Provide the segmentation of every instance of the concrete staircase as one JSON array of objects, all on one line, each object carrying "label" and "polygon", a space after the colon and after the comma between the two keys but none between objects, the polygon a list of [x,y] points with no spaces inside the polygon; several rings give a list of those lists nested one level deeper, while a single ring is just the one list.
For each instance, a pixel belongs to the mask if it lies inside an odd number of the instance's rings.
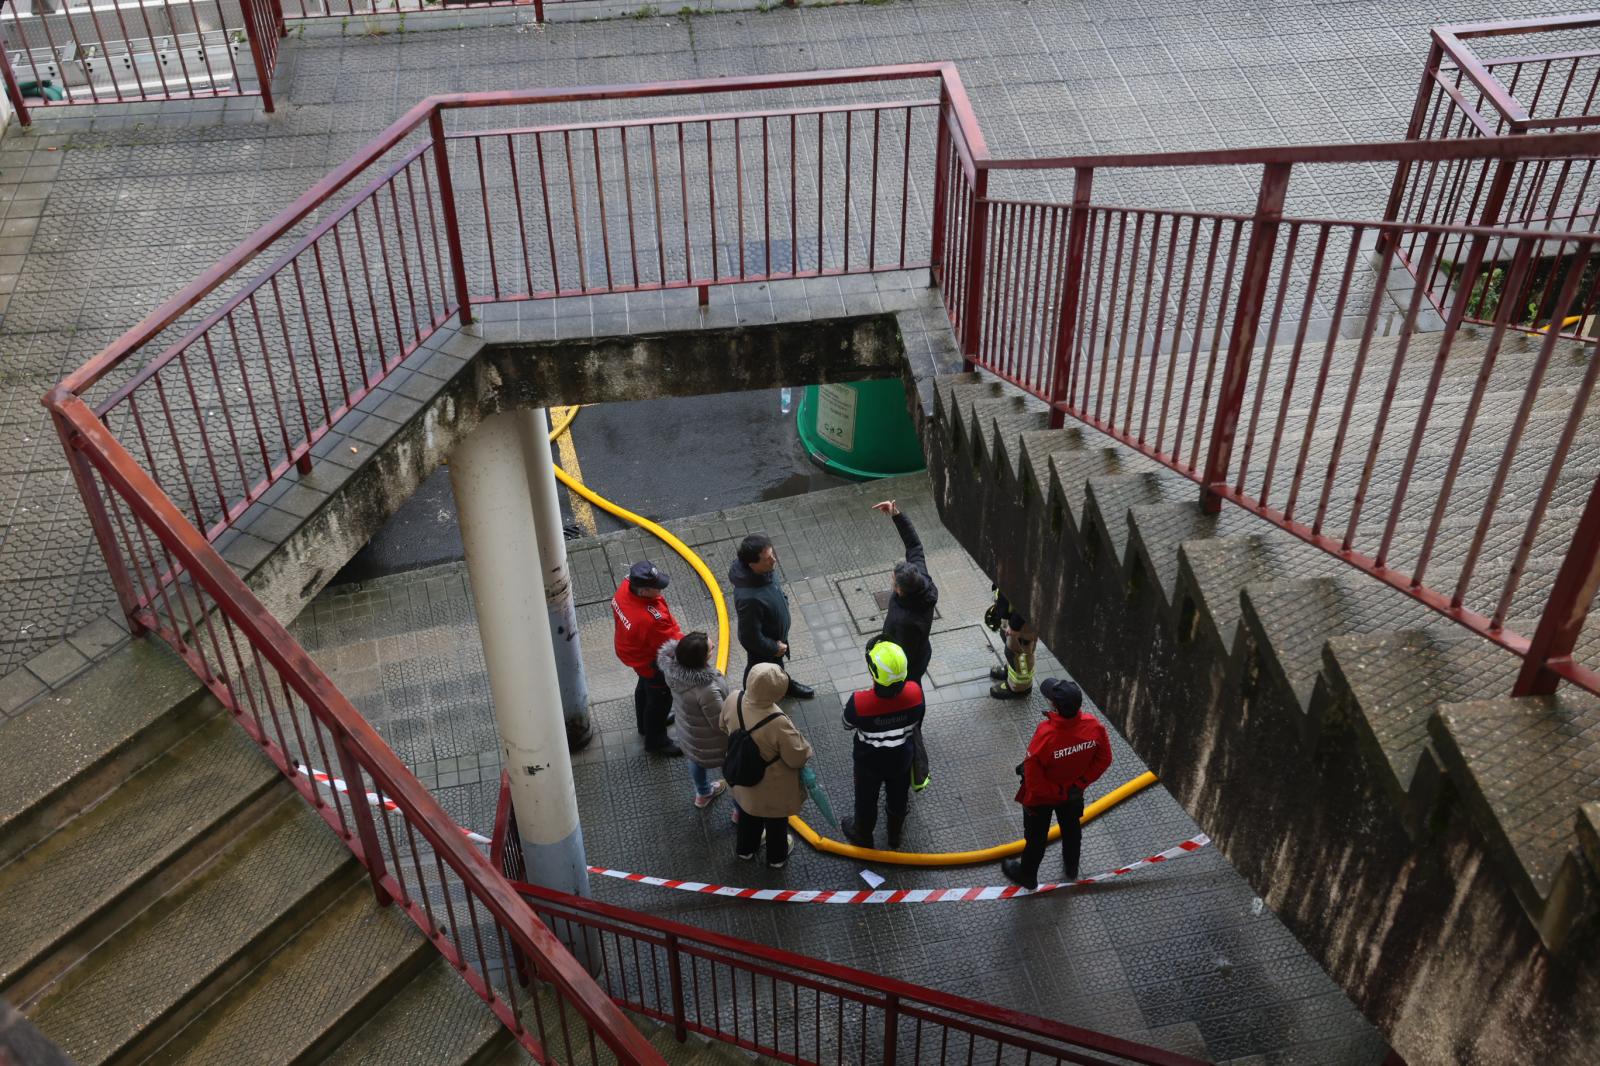
[{"label": "concrete staircase", "polygon": [[[1592,1061],[1593,1042],[1559,1043],[1561,1027],[1594,1025],[1600,877],[1600,702],[1579,692],[1519,701],[1507,697],[1519,660],[1384,585],[1236,508],[1202,516],[1195,484],[1086,427],[1048,430],[1044,405],[988,378],[959,374],[939,380],[927,438],[936,494],[945,521],[975,558],[991,561],[1003,589],[1045,621],[1045,639],[1173,791],[1403,1054],[1425,1061],[1474,1057],[1462,1050],[1508,1037],[1496,1025],[1521,1028],[1517,1058],[1550,1041],[1552,1061]],[[1592,412],[1561,481],[1583,491],[1557,492],[1538,544],[1564,547],[1600,463],[1600,423]],[[1414,551],[1437,493],[1442,435],[1430,433],[1397,540],[1397,565]],[[1564,349],[1551,364],[1548,404],[1536,406],[1528,438],[1550,440],[1593,356]],[[1518,948],[1502,943],[1471,964],[1460,958],[1485,932],[1462,930],[1448,890],[1470,885]],[[1487,491],[1512,405],[1503,397],[1486,404],[1487,441],[1470,455],[1457,494]],[[1509,622],[1528,632],[1560,559],[1549,550],[1534,553]],[[1428,582],[1450,588],[1475,522],[1453,522],[1444,528]],[[1491,383],[1491,395],[1527,368],[1537,341],[1509,341]],[[1514,471],[1507,492],[1529,498],[1547,471],[1535,454]],[[1522,524],[1500,515],[1491,526],[1487,560],[1514,547]],[[1480,338],[1463,336],[1448,371],[1469,388]],[[1375,403],[1356,408],[1350,437],[1363,452],[1377,414]],[[1536,1023],[1482,1002],[1510,994],[1514,985]],[[1375,501],[1398,473],[1386,446],[1377,468]],[[1313,434],[1309,470],[1326,464],[1332,434]],[[1414,980],[1464,991],[1406,1001]],[[1329,516],[1346,514],[1352,493],[1340,484],[1331,495]],[[1354,342],[1335,350],[1334,375],[1348,377]],[[1391,339],[1375,342],[1369,361],[1387,370]],[[1391,413],[1391,434],[1408,444],[1406,418]],[[1599,613],[1584,634],[1591,655],[1600,642]],[[1562,975],[1547,982],[1532,972],[1549,966]],[[1267,458],[1259,438],[1251,457],[1258,468]],[[1441,1025],[1447,999],[1461,1011]],[[1397,395],[1416,399],[1408,377]]]},{"label": "concrete staircase", "polygon": [[[181,1064],[306,1063],[439,1065],[527,1061],[509,1033],[397,907],[378,908],[363,871],[343,845],[178,659],[158,643],[137,640],[7,727],[0,778],[0,996],[19,1006],[37,1028],[80,1064],[155,1062]],[[671,1062],[703,1064],[741,1061],[698,1041],[680,1047],[667,1032],[654,1040]]]}]

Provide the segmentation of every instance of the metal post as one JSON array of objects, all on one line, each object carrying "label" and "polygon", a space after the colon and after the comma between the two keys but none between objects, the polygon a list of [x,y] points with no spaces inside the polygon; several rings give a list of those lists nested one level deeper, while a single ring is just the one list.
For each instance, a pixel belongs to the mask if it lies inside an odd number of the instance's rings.
[{"label": "metal post", "polygon": [[930,287],[943,283],[942,266],[945,248],[945,215],[948,207],[949,185],[949,156],[952,149],[949,128],[950,117],[948,94],[941,82],[941,99],[937,122],[934,186],[931,226]]},{"label": "metal post", "polygon": [[[1420,138],[1435,83],[1435,74],[1439,70],[1442,59],[1442,46],[1435,36],[1431,42],[1417,97],[1405,136],[1405,140],[1416,140]],[[1396,222],[1404,200],[1412,166],[1407,160],[1397,163],[1390,195],[1383,218],[1385,222]],[[1388,231],[1380,231],[1379,242],[1398,240]],[[1384,250],[1381,243],[1378,250]]]},{"label": "metal post", "polygon": [[1513,696],[1549,695],[1555,692],[1561,677],[1549,668],[1551,662],[1569,662],[1600,585],[1600,477],[1596,478],[1578,527],[1557,576],[1513,689]]},{"label": "metal post", "polygon": [[567,557],[564,526],[558,497],[546,410],[541,408],[516,412],[528,481],[549,630],[552,638],[569,751],[581,751],[593,738],[586,678],[579,639],[576,604]]},{"label": "metal post", "polygon": [[8,56],[4,48],[0,48],[0,76],[3,80],[5,92],[16,112],[21,125],[25,127],[32,125],[29,110],[23,98]]},{"label": "metal post", "polygon": [[112,580],[115,591],[133,636],[140,636],[147,628],[139,619],[141,604],[128,571],[128,563],[118,545],[92,467],[84,456],[73,446],[71,428],[61,416],[52,412],[52,418],[77,487]]},{"label": "metal post", "polygon": [[1245,262],[1208,451],[1200,501],[1202,511],[1213,515],[1220,510],[1239,418],[1254,356],[1255,340],[1276,253],[1278,231],[1291,172],[1289,163],[1277,163],[1264,166],[1252,228],[1251,239]]},{"label": "metal post", "polygon": [[1083,167],[1076,170],[1073,202],[1069,222],[1066,263],[1059,303],[1060,310],[1053,375],[1051,380],[1049,426],[1057,430],[1065,424],[1064,406],[1070,394],[1070,380],[1073,363],[1073,349],[1079,316],[1083,269],[1087,248],[1087,234],[1094,173],[1093,168]]},{"label": "metal post", "polygon": [[257,79],[265,112],[272,113],[274,109],[271,85],[272,70],[265,57],[261,35],[264,31],[258,24],[251,0],[241,0],[239,7],[244,23],[246,36],[256,71]]},{"label": "metal post", "polygon": [[548,624],[534,515],[517,411],[487,417],[451,454],[449,467],[502,752],[528,880],[562,892],[588,897],[589,881],[551,631]]},{"label": "metal post", "polygon": [[987,197],[987,170],[975,166],[972,193],[972,207],[969,224],[969,243],[961,344],[964,371],[971,371],[975,365],[975,358],[979,352],[981,333],[981,306],[986,248],[988,202]]},{"label": "metal post", "polygon": [[898,1015],[899,997],[892,992],[885,996],[884,1013],[884,1032],[882,1061],[883,1066],[895,1066],[897,1051],[898,1029]]},{"label": "metal post", "polygon": [[450,255],[452,274],[457,295],[461,324],[466,325],[473,321],[458,219],[442,118],[442,109],[436,105],[429,114],[429,125],[435,160],[441,203]]},{"label": "metal post", "polygon": [[348,748],[347,738],[343,733],[335,732],[334,739],[342,775],[348,786],[349,807],[355,822],[365,864],[371,877],[376,901],[380,907],[387,907],[393,898],[381,883],[386,874],[386,864],[377,834],[371,805],[367,802],[365,780],[361,767]]},{"label": "metal post", "polygon": [[665,936],[668,959],[672,1005],[672,1019],[675,1039],[682,1044],[687,1038],[680,947],[676,933],[668,932]]}]

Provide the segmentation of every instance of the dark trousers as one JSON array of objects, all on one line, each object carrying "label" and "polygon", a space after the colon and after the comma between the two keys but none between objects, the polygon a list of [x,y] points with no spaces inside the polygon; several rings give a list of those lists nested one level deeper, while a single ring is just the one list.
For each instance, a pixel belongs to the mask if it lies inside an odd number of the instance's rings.
[{"label": "dark trousers", "polygon": [[[911,782],[916,783],[926,780],[929,775],[929,757],[923,733],[923,727],[925,723],[919,722],[912,735],[911,742],[912,755],[911,766]],[[907,679],[922,685],[925,674],[915,674]]]},{"label": "dark trousers", "polygon": [[742,856],[754,855],[761,845],[762,836],[766,836],[766,856],[769,863],[784,862],[788,855],[788,823],[786,818],[762,818],[753,816],[742,810],[736,828],[736,852]]},{"label": "dark trousers", "polygon": [[1022,870],[1029,882],[1038,880],[1038,871],[1046,850],[1052,814],[1058,819],[1061,827],[1061,840],[1064,880],[1071,881],[1078,877],[1081,845],[1081,831],[1080,820],[1085,805],[1082,790],[1072,788],[1066,800],[1052,807],[1024,807],[1024,832],[1025,844],[1021,859]]},{"label": "dark trousers", "polygon": [[892,827],[905,818],[912,778],[912,760],[905,748],[879,750],[857,743],[854,752],[854,819],[858,831],[869,835],[876,826],[880,791],[885,794],[885,805]]},{"label": "dark trousers", "polygon": [[671,710],[672,694],[661,671],[658,667],[650,677],[640,676],[636,685],[634,696],[637,730],[644,736],[646,749],[661,748],[669,742],[666,731],[667,717]]}]

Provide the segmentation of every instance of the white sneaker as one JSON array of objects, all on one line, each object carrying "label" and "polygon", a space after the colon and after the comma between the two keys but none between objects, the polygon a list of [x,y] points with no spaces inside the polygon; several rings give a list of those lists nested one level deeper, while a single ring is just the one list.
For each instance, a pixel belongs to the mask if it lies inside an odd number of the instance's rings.
[{"label": "white sneaker", "polygon": [[776,869],[782,869],[786,864],[787,860],[792,854],[795,844],[795,837],[793,833],[787,834],[787,849],[783,859],[775,862],[768,862],[769,868]]},{"label": "white sneaker", "polygon": [[711,793],[704,795],[696,794],[694,798],[695,807],[701,809],[708,807],[727,790],[727,784],[725,780],[719,779],[714,783]]}]

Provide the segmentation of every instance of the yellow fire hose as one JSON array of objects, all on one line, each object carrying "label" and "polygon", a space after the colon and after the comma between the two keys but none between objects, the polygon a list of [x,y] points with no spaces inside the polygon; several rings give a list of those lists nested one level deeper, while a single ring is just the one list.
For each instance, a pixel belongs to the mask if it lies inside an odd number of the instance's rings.
[{"label": "yellow fire hose", "polygon": [[[957,852],[917,853],[865,848],[823,837],[798,816],[789,817],[790,827],[816,850],[844,857],[874,863],[935,867],[988,863],[1020,854],[1025,841],[1017,840],[983,849]],[[716,609],[718,629],[716,664],[719,671],[726,673],[729,654],[729,624],[726,603],[718,583],[702,559],[678,538],[658,524],[599,495],[555,465],[555,475],[561,483],[593,505],[625,521],[642,528],[664,542],[693,568],[710,594]],[[1146,771],[1086,806],[1079,824],[1085,824],[1158,781],[1154,773]],[[556,410],[549,434],[552,443],[568,430],[581,408],[574,406]],[[1060,828],[1057,824],[1050,829],[1050,841],[1059,840]]]}]

